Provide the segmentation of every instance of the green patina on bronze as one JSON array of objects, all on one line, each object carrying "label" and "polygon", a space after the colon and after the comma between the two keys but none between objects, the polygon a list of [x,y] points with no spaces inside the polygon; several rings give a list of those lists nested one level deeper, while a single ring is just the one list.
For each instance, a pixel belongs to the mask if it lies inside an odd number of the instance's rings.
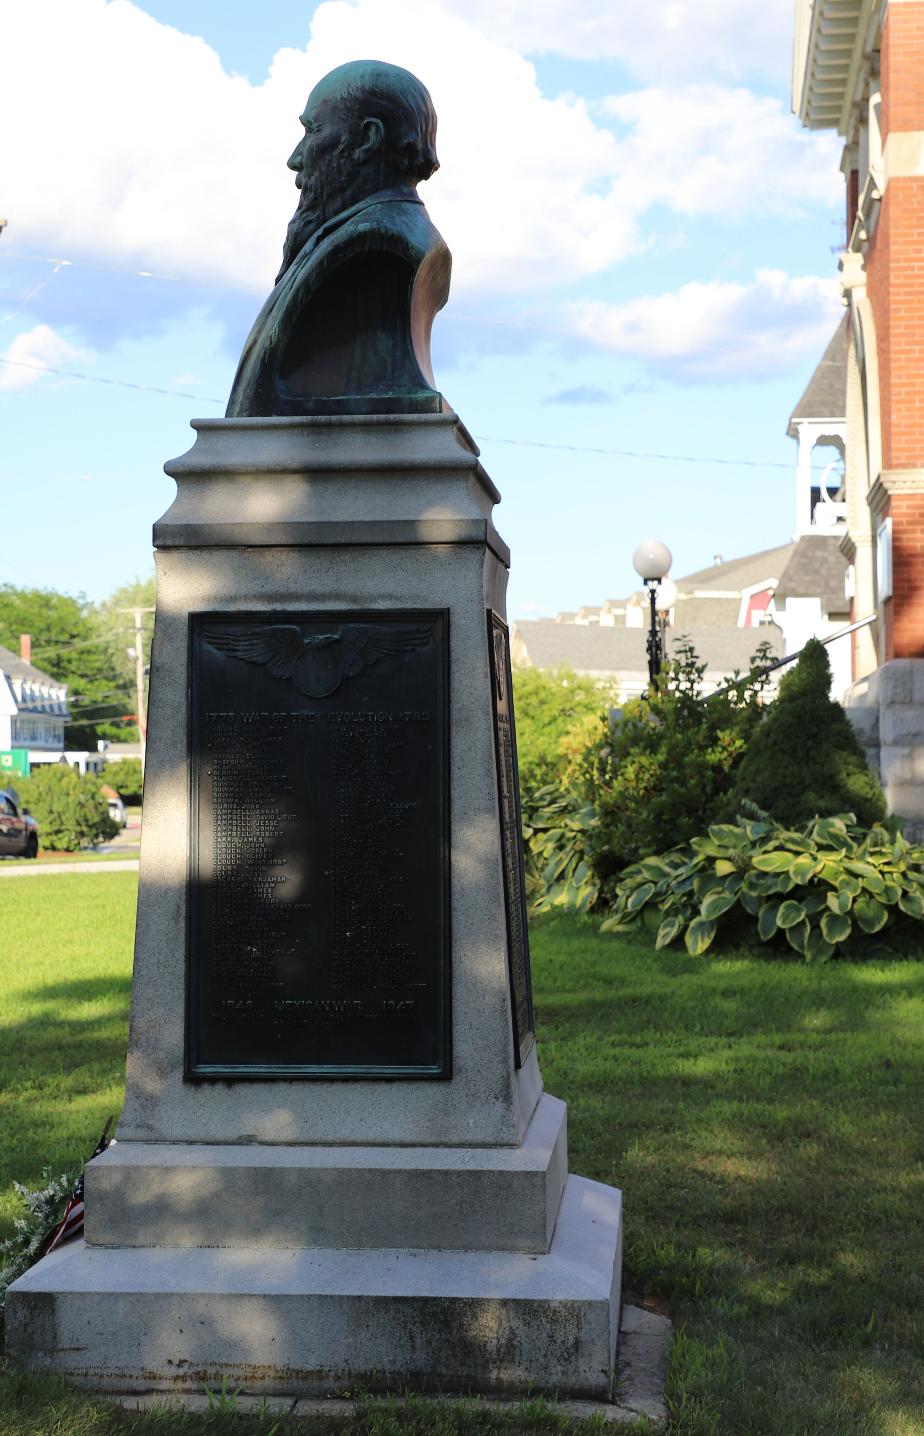
[{"label": "green patina on bronze", "polygon": [[332,70],[311,92],[301,118],[304,133],[289,159],[301,195],[287,232],[282,268],[244,346],[227,409],[228,417],[354,413],[436,412],[446,407],[433,381],[429,350],[432,319],[448,298],[451,257],[417,193],[417,184],[439,168],[435,147],[436,117],[428,91],[409,71],[382,62],[355,61]]}]

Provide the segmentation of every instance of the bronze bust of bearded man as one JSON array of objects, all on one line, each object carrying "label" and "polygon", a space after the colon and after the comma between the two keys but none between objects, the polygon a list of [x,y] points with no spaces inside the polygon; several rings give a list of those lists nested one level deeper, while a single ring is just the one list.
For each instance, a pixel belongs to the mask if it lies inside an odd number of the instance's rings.
[{"label": "bronze bust of bearded man", "polygon": [[300,120],[305,132],[288,161],[300,192],[298,207],[288,227],[280,274],[244,346],[227,409],[228,417],[323,414],[436,412],[446,407],[435,386],[428,354],[432,319],[448,298],[451,257],[417,193],[416,185],[439,168],[435,146],[436,116],[427,89],[407,70],[381,62],[357,61],[333,69],[312,91]]}]

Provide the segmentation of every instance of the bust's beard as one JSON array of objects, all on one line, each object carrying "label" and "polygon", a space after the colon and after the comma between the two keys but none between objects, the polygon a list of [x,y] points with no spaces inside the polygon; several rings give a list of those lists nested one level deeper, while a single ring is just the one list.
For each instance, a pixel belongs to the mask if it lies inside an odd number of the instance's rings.
[{"label": "bust's beard", "polygon": [[288,226],[283,248],[282,265],[276,277],[276,284],[282,278],[307,242],[323,223],[332,218],[348,205],[346,196],[349,183],[347,145],[343,146],[330,156],[324,170],[302,175],[298,206]]},{"label": "bust's beard", "polygon": [[313,208],[310,209],[301,202],[288,225],[283,248],[282,263],[275,282],[278,284],[310,237],[319,227],[322,221],[319,211]]}]

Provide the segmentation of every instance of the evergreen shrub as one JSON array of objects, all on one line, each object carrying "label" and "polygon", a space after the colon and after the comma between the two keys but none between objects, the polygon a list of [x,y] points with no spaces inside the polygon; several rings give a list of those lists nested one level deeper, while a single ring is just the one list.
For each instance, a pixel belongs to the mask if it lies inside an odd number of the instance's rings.
[{"label": "evergreen shrub", "polygon": [[880,785],[868,766],[861,747],[843,707],[829,696],[831,673],[826,649],[814,638],[806,644],[794,668],[782,680],[778,695],[754,734],[736,774],[727,814],[737,813],[745,799],[756,804],[774,818],[787,825],[803,824],[816,817],[852,811],[861,824],[871,825],[885,817],[885,804]]}]

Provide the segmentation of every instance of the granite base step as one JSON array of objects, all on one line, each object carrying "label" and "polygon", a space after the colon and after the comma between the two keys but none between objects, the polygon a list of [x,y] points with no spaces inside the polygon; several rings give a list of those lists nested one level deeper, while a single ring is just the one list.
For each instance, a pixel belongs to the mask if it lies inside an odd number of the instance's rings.
[{"label": "granite base step", "polygon": [[567,1173],[566,1104],[543,1093],[521,1144],[515,1147],[353,1146],[117,1142],[87,1166],[85,1236],[90,1246],[133,1247],[407,1248],[548,1252]]},{"label": "granite base step", "polygon": [[[640,1415],[659,1425],[668,1419],[664,1393],[666,1371],[673,1328],[669,1318],[632,1305],[623,1305],[619,1333],[619,1356],[613,1401],[565,1399],[548,1403],[550,1411],[579,1421],[594,1417],[608,1425],[633,1424]],[[337,1396],[300,1398],[290,1393],[266,1396],[224,1391],[224,1403],[239,1414],[285,1415],[295,1419],[313,1420],[329,1418],[346,1426],[361,1414],[367,1398]],[[118,1395],[111,1398],[125,1410],[146,1411],[162,1409],[202,1414],[214,1409],[219,1397],[208,1392],[198,1393],[145,1391]],[[478,1408],[507,1412],[518,1403],[513,1399],[463,1396],[444,1393],[436,1397],[407,1397],[400,1394],[387,1397],[388,1407],[405,1407],[411,1399],[455,1406],[477,1404]]]},{"label": "granite base step", "polygon": [[75,1385],[108,1392],[189,1391],[227,1387],[249,1395],[321,1396],[359,1385],[367,1390],[453,1390],[510,1396],[548,1394],[610,1401],[616,1348],[621,1266],[621,1193],[578,1176],[568,1177],[549,1253],[411,1249],[343,1250],[256,1248],[101,1248],[74,1241],[45,1258],[9,1288],[6,1306],[7,1355],[14,1365],[59,1373]]}]

